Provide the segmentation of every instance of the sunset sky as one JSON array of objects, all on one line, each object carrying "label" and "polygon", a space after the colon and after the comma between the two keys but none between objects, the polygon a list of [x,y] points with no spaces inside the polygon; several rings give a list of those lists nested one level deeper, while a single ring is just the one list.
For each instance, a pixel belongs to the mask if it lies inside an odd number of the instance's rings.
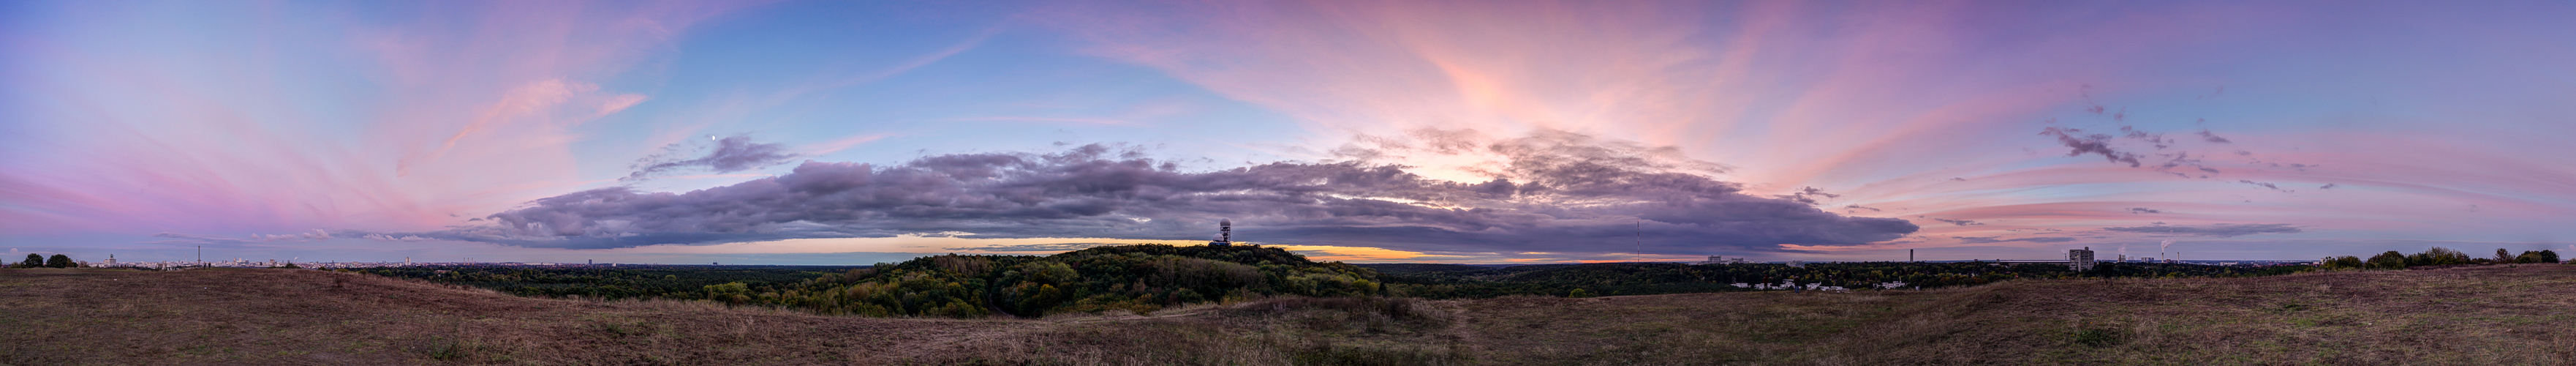
[{"label": "sunset sky", "polygon": [[2185,259],[2301,259],[2429,248],[2576,251],[2576,59],[2576,3],[2559,1],[1587,2],[898,2],[526,1],[468,2],[11,1],[0,4],[0,248],[92,260],[189,260],[200,245],[209,259],[804,264],[867,264],[941,253],[1040,254],[1117,243],[1203,244],[1230,217],[1238,239],[1342,261],[1470,263],[1693,260],[1712,254],[1772,261],[1932,260],[2062,258],[2065,249],[2091,247],[2105,257],[2182,251]]}]

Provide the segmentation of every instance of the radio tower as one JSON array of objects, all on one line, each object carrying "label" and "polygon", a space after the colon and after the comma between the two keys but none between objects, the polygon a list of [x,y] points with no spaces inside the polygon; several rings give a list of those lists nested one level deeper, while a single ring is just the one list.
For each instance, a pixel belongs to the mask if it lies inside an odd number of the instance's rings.
[{"label": "radio tower", "polygon": [[1226,247],[1231,246],[1230,233],[1230,228],[1231,224],[1230,219],[1221,219],[1220,224],[1220,233],[1216,240],[1207,244],[1212,247]]}]

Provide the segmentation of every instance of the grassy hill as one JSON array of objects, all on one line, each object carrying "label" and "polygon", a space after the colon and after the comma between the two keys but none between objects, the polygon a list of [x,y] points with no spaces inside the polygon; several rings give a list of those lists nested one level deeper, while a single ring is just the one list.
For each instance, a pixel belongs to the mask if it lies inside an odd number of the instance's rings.
[{"label": "grassy hill", "polygon": [[2016,280],[1956,289],[1838,293],[1740,292],[1583,298],[1527,297],[1435,301],[1365,297],[1244,299],[1221,305],[1179,306],[1149,316],[1061,314],[1038,318],[935,319],[827,316],[671,301],[591,301],[513,297],[485,290],[366,275],[305,270],[203,270],[154,272],[90,269],[0,269],[0,364],[407,364],[448,362],[486,364],[812,364],[2097,364],[2576,364],[2576,265],[2496,265],[2424,270],[2331,272],[2240,278]]}]

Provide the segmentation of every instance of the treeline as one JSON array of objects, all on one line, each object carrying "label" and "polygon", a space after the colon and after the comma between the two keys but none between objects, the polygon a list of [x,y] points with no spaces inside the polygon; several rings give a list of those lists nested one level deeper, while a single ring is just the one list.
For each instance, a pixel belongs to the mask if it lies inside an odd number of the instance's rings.
[{"label": "treeline", "polygon": [[2498,248],[2493,257],[2473,257],[2461,251],[2440,247],[2433,247],[2422,252],[2408,254],[2397,251],[2387,251],[2366,259],[2355,256],[2341,256],[2325,258],[2320,266],[2325,269],[2401,269],[2416,267],[2451,265],[2524,264],[2562,264],[2559,254],[2551,250],[2525,251],[2517,255],[2506,249]]},{"label": "treeline", "polygon": [[343,271],[423,279],[444,283],[481,287],[520,296],[562,297],[573,296],[601,299],[654,298],[705,299],[708,286],[732,283],[753,287],[773,287],[793,284],[858,267],[846,266],[682,266],[626,265],[613,267],[538,268],[502,266],[425,266],[349,269]]},{"label": "treeline", "polygon": [[81,263],[75,261],[63,254],[58,254],[54,255],[49,258],[36,254],[30,253],[23,261],[9,265],[12,268],[69,268],[84,267]]},{"label": "treeline", "polygon": [[1578,290],[1597,295],[1636,295],[1754,290],[1736,284],[1780,284],[1785,282],[1851,288],[1929,288],[1978,285],[2014,279],[2108,277],[2145,278],[2253,276],[2295,273],[2307,266],[2254,267],[2148,263],[2100,263],[2091,271],[2077,272],[2062,264],[1967,262],[1931,263],[1891,262],[1861,262],[1853,263],[1810,263],[1802,268],[1776,264],[1697,265],[1674,263],[1616,263],[1537,265],[1501,267],[1431,264],[1360,265],[1386,274],[1392,295],[1434,298],[1478,298],[1515,295],[1567,296]]},{"label": "treeline", "polygon": [[1047,256],[969,255],[932,256],[829,275],[789,286],[765,287],[729,284],[709,289],[710,299],[742,304],[759,304],[800,308],[828,314],[977,317],[997,314],[1030,317],[1053,313],[1121,310],[1143,313],[1177,305],[1272,295],[1290,295],[1323,297],[1381,295],[1385,292],[1377,272],[1337,262],[1319,263],[1279,248],[1186,246],[1149,244],[1092,248]]},{"label": "treeline", "polygon": [[714,300],[732,304],[774,306],[837,315],[979,317],[997,315],[1036,317],[1059,312],[1132,311],[1142,313],[1176,305],[1271,295],[1330,296],[1384,295],[1377,272],[1337,262],[1319,263],[1278,248],[1132,245],[1088,249],[1046,256],[976,255],[941,255],[861,268],[712,268],[696,266],[646,269],[474,267],[417,267],[362,269],[352,271],[482,287],[522,296],[577,296],[606,299],[645,297]]}]

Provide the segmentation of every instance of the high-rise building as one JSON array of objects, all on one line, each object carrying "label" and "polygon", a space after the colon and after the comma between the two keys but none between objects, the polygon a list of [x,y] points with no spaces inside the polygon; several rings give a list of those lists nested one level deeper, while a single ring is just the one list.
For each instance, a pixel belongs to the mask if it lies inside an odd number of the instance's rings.
[{"label": "high-rise building", "polygon": [[2071,249],[2068,254],[2070,269],[2074,271],[2088,271],[2094,267],[2095,263],[2094,252],[2087,247],[2080,249]]}]

